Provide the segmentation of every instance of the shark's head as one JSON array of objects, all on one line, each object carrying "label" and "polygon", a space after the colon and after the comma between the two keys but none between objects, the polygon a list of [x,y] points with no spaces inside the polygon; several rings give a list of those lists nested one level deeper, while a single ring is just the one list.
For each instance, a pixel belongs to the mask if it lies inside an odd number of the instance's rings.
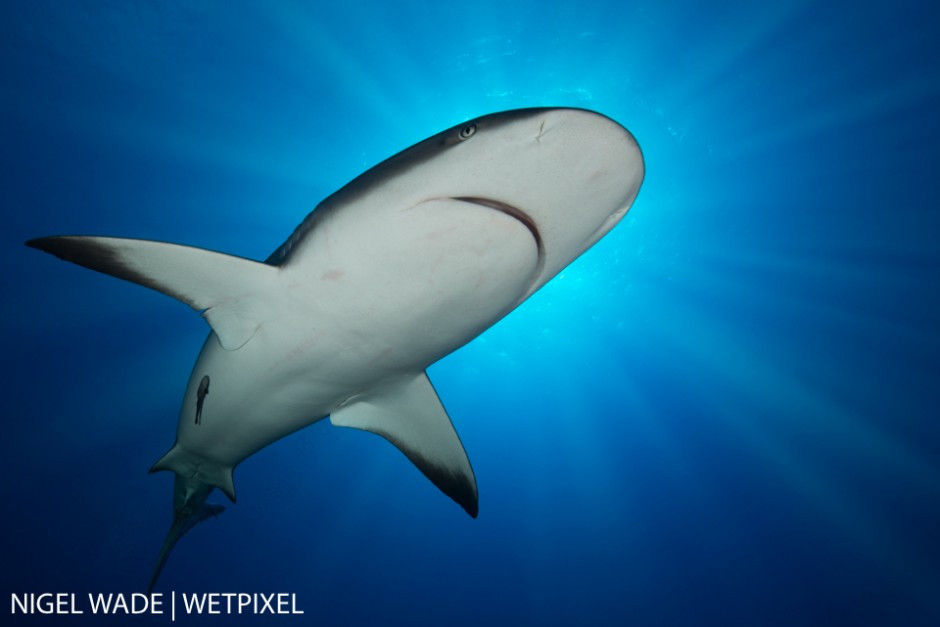
[{"label": "shark's head", "polygon": [[501,112],[470,120],[431,137],[403,151],[367,171],[321,203],[295,233],[268,261],[281,264],[291,256],[293,247],[322,219],[370,197],[380,203],[404,207],[445,200],[476,204],[506,213],[523,223],[535,240],[539,257],[532,283],[520,301],[532,294],[610,230],[625,215],[637,195],[644,176],[644,159],[635,138],[622,125],[599,113],[575,108],[533,108]]},{"label": "shark's head", "polygon": [[485,206],[507,213],[524,223],[536,240],[540,256],[537,273],[527,297],[609,231],[624,216],[637,195],[644,176],[644,162],[639,146],[629,131],[611,119],[591,111],[567,108],[531,108],[492,114],[460,124],[407,149],[370,170],[335,195],[332,202],[353,200],[347,195],[369,193],[398,196],[398,201],[409,206],[432,200],[451,199]]}]

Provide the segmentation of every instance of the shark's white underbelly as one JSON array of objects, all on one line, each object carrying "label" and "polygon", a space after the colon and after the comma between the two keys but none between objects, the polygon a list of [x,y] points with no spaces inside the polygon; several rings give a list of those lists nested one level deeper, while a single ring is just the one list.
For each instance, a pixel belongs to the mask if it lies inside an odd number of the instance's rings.
[{"label": "shark's white underbelly", "polygon": [[[177,436],[179,444],[189,452],[231,467],[275,440],[324,418],[343,401],[389,378],[422,372],[426,367],[474,338],[517,305],[532,283],[538,263],[538,245],[528,227],[509,215],[482,206],[446,199],[422,203],[407,210],[372,214],[372,223],[360,226],[355,222],[322,225],[307,246],[310,253],[282,271],[287,295],[281,319],[262,325],[255,336],[238,351],[225,351],[211,335],[196,363],[183,404]],[[198,425],[194,418],[199,383],[206,375],[212,380]]]}]

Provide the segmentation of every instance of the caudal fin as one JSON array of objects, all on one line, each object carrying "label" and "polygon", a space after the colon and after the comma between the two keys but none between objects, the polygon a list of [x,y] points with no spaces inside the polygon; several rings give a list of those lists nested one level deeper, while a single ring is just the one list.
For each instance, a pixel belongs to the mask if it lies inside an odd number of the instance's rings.
[{"label": "caudal fin", "polygon": [[152,591],[164,567],[169,556],[179,539],[193,527],[200,522],[210,517],[216,517],[224,511],[225,507],[220,505],[203,503],[192,512],[188,513],[181,512],[176,515],[162,546],[148,588],[148,594]]},{"label": "caudal fin", "polygon": [[177,473],[174,483],[174,514],[172,523],[161,548],[148,588],[148,593],[152,590],[162,571],[170,554],[177,543],[185,534],[199,523],[211,517],[216,517],[226,509],[220,505],[205,503],[206,499],[213,490],[213,486],[198,480],[181,476]]}]

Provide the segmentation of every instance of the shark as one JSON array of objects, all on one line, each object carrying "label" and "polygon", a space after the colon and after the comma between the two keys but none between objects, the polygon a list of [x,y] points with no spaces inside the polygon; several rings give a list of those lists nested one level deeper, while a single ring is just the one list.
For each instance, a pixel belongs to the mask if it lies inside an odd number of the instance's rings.
[{"label": "shark", "polygon": [[327,418],[335,425],[375,433],[394,445],[438,488],[475,519],[478,513],[478,486],[466,451],[425,369],[462,346],[507,315],[607,233],[622,219],[636,198],[645,174],[644,158],[634,136],[615,120],[593,111],[571,108],[528,108],[493,113],[453,126],[383,161],[323,200],[267,260],[258,261],[180,244],[139,239],[71,235],[34,238],[25,244],[76,264],[162,292],[198,310],[211,328],[193,367],[183,398],[173,446],[149,470],[174,472],[173,517],[148,586],[152,591],[174,546],[195,524],[218,515],[225,507],[206,502],[213,489],[236,501],[233,471],[243,460],[279,439]]}]

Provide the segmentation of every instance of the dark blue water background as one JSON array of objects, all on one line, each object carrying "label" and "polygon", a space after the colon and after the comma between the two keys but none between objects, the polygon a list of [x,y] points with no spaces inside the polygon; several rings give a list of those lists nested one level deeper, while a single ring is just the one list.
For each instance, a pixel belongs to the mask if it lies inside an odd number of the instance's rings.
[{"label": "dark blue water background", "polygon": [[[164,573],[161,590],[294,592],[311,625],[931,625],[940,618],[940,19],[930,2],[515,2],[23,2],[4,2],[0,11],[0,246],[2,309],[0,611],[8,617],[9,592],[137,591],[144,588],[170,518],[172,477],[145,471],[172,444],[180,397],[207,327],[189,308],[156,293],[58,261],[21,245],[28,238],[66,232],[165,239],[255,258],[265,258],[318,201],[382,159],[444,128],[481,114],[515,107],[561,105],[595,108],[632,129],[646,154],[648,177],[632,212],[611,234],[495,328],[429,370],[477,470],[481,513],[475,522],[429,484],[395,449],[374,436],[320,424],[279,442],[246,461],[236,473],[240,503],[184,538]],[[119,624],[86,616],[60,623]],[[236,616],[213,624],[253,622]]]}]

